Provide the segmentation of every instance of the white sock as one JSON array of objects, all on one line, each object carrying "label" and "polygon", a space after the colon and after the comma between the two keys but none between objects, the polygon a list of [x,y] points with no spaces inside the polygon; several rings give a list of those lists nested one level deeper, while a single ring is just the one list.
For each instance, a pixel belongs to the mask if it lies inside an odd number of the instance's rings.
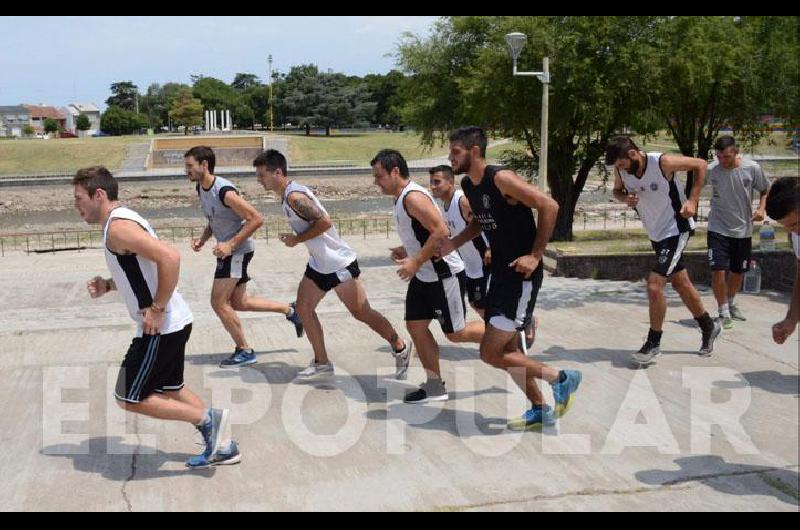
[{"label": "white sock", "polygon": [[727,303],[720,306],[719,311],[720,316],[724,318],[731,318],[730,311],[730,305],[731,304]]},{"label": "white sock", "polygon": [[198,427],[202,427],[208,423],[212,421],[211,416],[211,409],[207,409],[205,413],[203,419],[197,426]]}]

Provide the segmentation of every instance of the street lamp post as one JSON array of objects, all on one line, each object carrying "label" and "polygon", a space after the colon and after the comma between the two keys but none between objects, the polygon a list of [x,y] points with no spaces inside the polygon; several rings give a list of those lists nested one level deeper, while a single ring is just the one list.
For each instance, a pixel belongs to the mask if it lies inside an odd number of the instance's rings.
[{"label": "street lamp post", "polygon": [[518,71],[518,60],[527,41],[527,36],[522,33],[511,33],[506,35],[506,39],[513,61],[513,75],[524,77],[536,77],[542,82],[543,86],[542,104],[541,133],[541,143],[539,169],[539,176],[544,176],[545,182],[547,178],[548,160],[548,132],[549,110],[549,87],[551,80],[549,68],[549,57],[543,57],[543,68],[542,72],[522,72]]},{"label": "street lamp post", "polygon": [[268,56],[269,70],[268,78],[269,90],[269,110],[270,132],[274,132],[274,122],[273,99],[273,88],[272,71],[273,57],[271,54]]}]

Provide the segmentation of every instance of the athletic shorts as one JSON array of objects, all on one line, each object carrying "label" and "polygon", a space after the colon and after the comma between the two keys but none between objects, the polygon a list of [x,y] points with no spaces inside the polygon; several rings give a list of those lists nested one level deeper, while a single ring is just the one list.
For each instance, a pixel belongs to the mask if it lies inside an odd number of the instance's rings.
[{"label": "athletic shorts", "polygon": [[709,260],[712,271],[729,271],[736,274],[742,274],[749,270],[749,262],[752,255],[752,238],[731,238],[715,232],[708,232],[708,242]]},{"label": "athletic shorts", "polygon": [[659,242],[651,242],[657,256],[657,264],[653,271],[661,276],[667,278],[686,269],[683,260],[683,256],[689,240],[691,236],[691,232],[686,232],[681,235],[669,238]]},{"label": "athletic shorts", "polygon": [[359,278],[361,274],[357,259],[344,269],[330,274],[323,274],[318,272],[308,265],[305,272],[305,277],[313,281],[318,288],[326,293],[334,289],[343,283]]},{"label": "athletic shorts", "polygon": [[466,282],[466,288],[468,300],[471,305],[477,309],[485,309],[489,275],[488,271],[483,277],[475,279],[467,277]]},{"label": "athletic shorts", "polygon": [[462,272],[456,276],[442,279],[436,282],[423,282],[416,278],[411,279],[406,298],[405,321],[414,321],[437,320],[445,334],[452,334],[463,330],[466,326],[466,307],[464,299],[466,288],[466,274]]},{"label": "athletic shorts", "polygon": [[178,391],[184,387],[184,371],[185,349],[191,334],[192,325],[190,324],[182,330],[168,335],[147,335],[134,339],[122,363],[115,388],[115,399],[134,404],[140,403],[153,394]]},{"label": "athletic shorts", "polygon": [[541,262],[539,266],[528,280],[522,275],[513,271],[493,273],[489,282],[486,304],[485,322],[495,328],[507,332],[524,331],[532,321],[535,307],[544,277],[544,266]]},{"label": "athletic shorts", "polygon": [[239,279],[238,285],[243,285],[251,280],[248,274],[248,266],[254,255],[254,251],[247,254],[233,255],[226,258],[217,260],[217,266],[214,279]]}]

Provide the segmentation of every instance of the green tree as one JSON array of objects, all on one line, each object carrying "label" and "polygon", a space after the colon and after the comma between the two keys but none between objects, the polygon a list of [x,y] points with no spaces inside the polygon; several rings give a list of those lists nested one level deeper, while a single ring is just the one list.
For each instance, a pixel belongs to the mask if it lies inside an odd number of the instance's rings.
[{"label": "green tree", "polygon": [[108,108],[101,118],[101,130],[115,136],[137,133],[148,127],[148,122],[146,116],[114,106]]},{"label": "green tree", "polygon": [[136,101],[138,94],[138,87],[132,81],[115,82],[109,87],[113,95],[106,100],[106,105],[109,107],[115,106],[128,111],[135,111],[136,107]]},{"label": "green tree", "polygon": [[560,207],[554,236],[555,240],[572,240],[573,220],[577,202],[592,169],[598,165],[609,139],[621,128],[635,124],[642,131],[651,130],[654,120],[648,110],[652,102],[653,81],[650,75],[657,28],[665,21],[664,17],[514,16],[459,16],[441,18],[428,38],[420,39],[408,34],[399,47],[399,64],[411,77],[401,90],[405,101],[404,118],[422,132],[424,142],[430,145],[445,140],[452,129],[469,124],[482,126],[493,134],[526,143],[527,152],[513,154],[521,167],[538,168],[542,84],[530,78],[514,78],[504,36],[514,30],[528,34],[528,43],[519,62],[521,70],[540,70],[543,55],[551,57],[551,70],[548,174],[543,176]]},{"label": "green tree", "polygon": [[193,90],[187,87],[180,90],[173,101],[169,113],[170,117],[176,126],[185,126],[185,134],[188,135],[190,128],[203,124],[204,114],[203,102],[200,99],[193,97]]},{"label": "green tree", "polygon": [[261,83],[259,79],[255,74],[243,73],[236,73],[234,80],[231,84],[232,88],[238,91],[245,91],[251,88],[261,86]]},{"label": "green tree", "polygon": [[35,130],[31,125],[27,124],[23,125],[22,130],[24,136],[31,136],[35,134]]},{"label": "green tree", "polygon": [[49,134],[58,132],[60,128],[58,121],[51,118],[46,118],[44,124],[44,131]]},{"label": "green tree", "polygon": [[75,125],[78,131],[88,131],[91,127],[91,122],[88,116],[82,114],[77,117]]},{"label": "green tree", "polygon": [[402,109],[404,105],[401,90],[406,80],[404,74],[396,69],[385,75],[368,75],[363,79],[369,94],[369,100],[376,105],[375,114],[372,121],[376,124],[398,126],[402,123]]}]

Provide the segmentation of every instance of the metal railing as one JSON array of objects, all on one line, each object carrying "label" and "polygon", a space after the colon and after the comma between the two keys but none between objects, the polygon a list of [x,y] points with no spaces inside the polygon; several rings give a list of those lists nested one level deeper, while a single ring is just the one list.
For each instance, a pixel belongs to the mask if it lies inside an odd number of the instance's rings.
[{"label": "metal railing", "polygon": [[[70,230],[18,233],[0,234],[0,258],[11,252],[23,252],[27,254],[41,254],[102,248],[103,231],[95,228],[85,230]],[[394,225],[392,216],[377,216],[360,218],[337,218],[331,219],[339,234],[345,237],[361,236],[365,239],[372,235],[385,235],[387,239],[393,234]],[[193,226],[163,226],[154,228],[162,240],[173,243],[188,241],[201,236],[205,228],[204,224]],[[271,240],[275,240],[283,233],[291,231],[285,222],[268,222],[254,235],[254,239],[264,241],[269,244]]]}]

